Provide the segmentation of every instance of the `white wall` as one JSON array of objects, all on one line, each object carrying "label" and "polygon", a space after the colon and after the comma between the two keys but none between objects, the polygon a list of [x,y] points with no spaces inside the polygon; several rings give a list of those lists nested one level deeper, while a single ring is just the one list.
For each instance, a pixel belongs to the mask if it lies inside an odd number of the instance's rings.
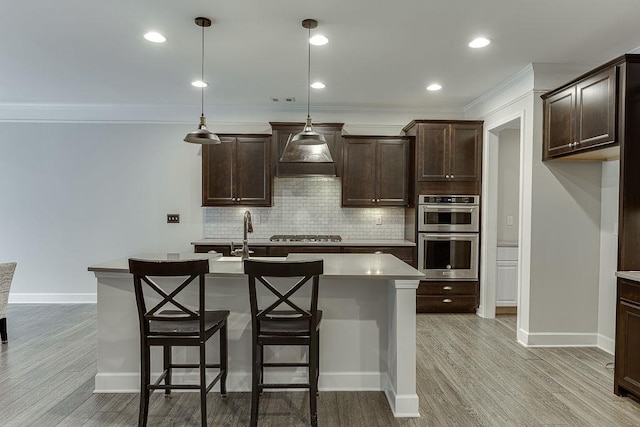
[{"label": "white wall", "polygon": [[[11,291],[11,301],[94,301],[96,289],[94,275],[86,270],[89,265],[141,252],[192,250],[189,242],[202,237],[200,146],[187,144],[181,141],[189,127],[184,125],[126,124],[0,123],[0,180],[3,184],[0,218],[0,261],[17,261],[18,265]],[[166,213],[181,213],[181,224],[166,224]]]},{"label": "white wall", "polygon": [[612,354],[614,353],[616,310],[616,282],[615,273],[617,269],[617,246],[619,183],[620,161],[616,160],[602,163],[601,219],[600,240],[600,269],[598,303],[598,346]]},{"label": "white wall", "polygon": [[[499,132],[499,150],[498,173],[498,224],[497,235],[498,245],[500,242],[517,244],[518,240],[519,218],[519,188],[520,156],[520,129],[504,129]],[[507,221],[507,217],[511,217],[513,222],[510,226]]]}]

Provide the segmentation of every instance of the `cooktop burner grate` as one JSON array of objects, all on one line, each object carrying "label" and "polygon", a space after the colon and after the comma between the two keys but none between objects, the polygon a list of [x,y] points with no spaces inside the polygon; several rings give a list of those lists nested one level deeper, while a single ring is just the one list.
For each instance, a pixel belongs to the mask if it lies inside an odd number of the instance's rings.
[{"label": "cooktop burner grate", "polygon": [[277,242],[341,242],[342,240],[341,236],[337,235],[275,235],[270,237],[270,241]]}]

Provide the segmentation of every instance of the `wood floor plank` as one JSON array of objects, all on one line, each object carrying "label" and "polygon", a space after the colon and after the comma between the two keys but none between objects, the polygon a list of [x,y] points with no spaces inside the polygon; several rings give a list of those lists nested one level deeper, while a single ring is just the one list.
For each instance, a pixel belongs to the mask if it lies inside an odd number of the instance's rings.
[{"label": "wood floor plank", "polygon": [[[607,364],[613,360],[612,356],[596,348],[525,348],[516,341],[516,316],[503,315],[493,319],[482,319],[474,315],[420,314],[417,318],[417,391],[420,401],[420,418],[394,418],[383,392],[321,391],[318,401],[319,426],[387,426],[413,427],[434,426],[537,426],[548,425],[583,426],[640,426],[640,404],[627,398],[616,397],[612,392],[613,370]],[[0,407],[2,411],[2,426],[136,426],[138,414],[138,394],[93,394],[96,358],[96,314],[94,305],[11,305],[9,309],[9,344],[0,346]],[[306,426],[309,421],[309,404],[307,392],[264,392],[261,400],[259,425],[265,427]],[[151,397],[149,426],[200,426],[200,402],[198,394],[174,392],[170,400],[156,392]],[[207,396],[208,425],[230,427],[249,425],[250,393],[230,393],[226,401],[214,392]]]}]

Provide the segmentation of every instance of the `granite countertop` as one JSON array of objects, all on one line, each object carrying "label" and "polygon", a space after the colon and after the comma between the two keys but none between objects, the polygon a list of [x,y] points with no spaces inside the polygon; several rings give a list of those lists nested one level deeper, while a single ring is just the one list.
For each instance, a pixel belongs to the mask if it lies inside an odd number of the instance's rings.
[{"label": "granite countertop", "polygon": [[640,282],[640,271],[618,271],[614,274],[618,277],[638,282]]},{"label": "granite countertop", "polygon": [[[422,273],[390,254],[300,254],[291,254],[286,257],[256,257],[255,259],[274,261],[316,259],[324,259],[324,272],[322,276],[328,278],[421,280],[425,277]],[[240,257],[215,257],[208,254],[186,253],[165,253],[163,254],[138,254],[130,257],[139,259],[158,260],[176,260],[209,259],[210,271],[209,275],[225,277],[233,277],[244,276],[243,264]],[[128,262],[128,257],[126,257],[104,263],[91,266],[87,270],[97,273],[129,273]]]},{"label": "granite countertop", "polygon": [[[417,243],[406,240],[344,240],[340,242],[272,242],[268,238],[262,239],[252,239],[250,236],[248,240],[250,246],[329,246],[333,247],[340,246],[362,246],[385,247],[393,246],[402,247],[415,247]],[[195,241],[190,244],[195,245],[230,245],[232,241],[236,246],[242,245],[242,239],[207,238],[201,240]]]}]

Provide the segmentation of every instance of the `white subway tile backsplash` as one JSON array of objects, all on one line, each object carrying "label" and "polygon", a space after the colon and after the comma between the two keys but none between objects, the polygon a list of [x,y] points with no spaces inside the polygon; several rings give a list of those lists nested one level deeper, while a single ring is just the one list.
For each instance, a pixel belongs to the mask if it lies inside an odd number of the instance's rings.
[{"label": "white subway tile backsplash", "polygon": [[[336,177],[297,177],[295,178],[274,178],[273,199],[273,207],[208,207],[204,209],[204,238],[241,238],[243,229],[243,217],[245,209],[260,216],[260,224],[254,223],[253,238],[268,238],[275,234],[339,234],[346,240],[404,239],[404,209],[388,207],[380,208],[341,208],[341,179]],[[376,225],[376,217],[382,217],[382,225]]]}]

